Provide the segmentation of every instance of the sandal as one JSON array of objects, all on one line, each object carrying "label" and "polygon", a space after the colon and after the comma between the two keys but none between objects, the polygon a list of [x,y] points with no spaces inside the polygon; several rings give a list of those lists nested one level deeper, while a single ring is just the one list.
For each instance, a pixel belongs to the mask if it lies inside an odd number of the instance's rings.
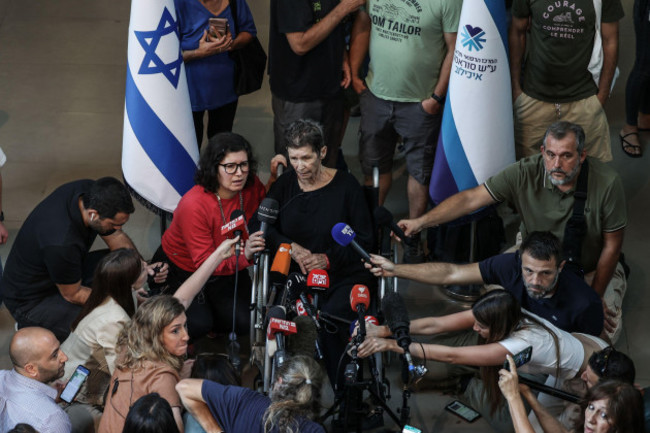
[{"label": "sandal", "polygon": [[[642,149],[640,145],[633,144],[626,140],[625,138],[632,135],[639,137],[639,132],[632,132],[624,135],[619,135],[623,152],[628,156],[632,158],[640,158],[642,155]],[[630,153],[627,149],[638,149],[639,153]]]}]

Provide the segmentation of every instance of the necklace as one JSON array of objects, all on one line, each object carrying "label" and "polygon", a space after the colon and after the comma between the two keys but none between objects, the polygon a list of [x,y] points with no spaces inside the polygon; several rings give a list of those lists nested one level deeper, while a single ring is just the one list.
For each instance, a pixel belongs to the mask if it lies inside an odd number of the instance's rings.
[{"label": "necklace", "polygon": [[[223,223],[227,222],[224,212],[221,199],[218,193],[219,192],[214,193],[218,201],[218,203]],[[243,201],[243,196],[241,191],[238,192],[238,193],[240,204],[240,209],[244,214]]]}]

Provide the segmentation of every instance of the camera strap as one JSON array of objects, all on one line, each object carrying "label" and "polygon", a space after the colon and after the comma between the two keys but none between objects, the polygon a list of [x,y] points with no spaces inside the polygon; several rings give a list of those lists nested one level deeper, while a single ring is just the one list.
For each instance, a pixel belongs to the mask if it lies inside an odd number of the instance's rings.
[{"label": "camera strap", "polygon": [[586,219],[584,214],[584,210],[586,205],[589,166],[586,158],[581,167],[574,193],[574,202],[572,215],[566,223],[563,241],[563,255],[566,262],[566,267],[584,277],[584,270],[581,261],[582,246],[584,238],[586,234]]}]

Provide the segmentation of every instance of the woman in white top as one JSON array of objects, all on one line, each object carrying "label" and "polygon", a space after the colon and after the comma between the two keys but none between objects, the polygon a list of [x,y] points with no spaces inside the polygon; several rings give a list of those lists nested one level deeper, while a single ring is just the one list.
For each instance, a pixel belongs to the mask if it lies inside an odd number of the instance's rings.
[{"label": "woman in white top", "polygon": [[[499,368],[508,354],[512,356],[529,346],[533,346],[531,360],[520,371],[535,374],[548,374],[551,387],[562,380],[574,377],[582,372],[592,352],[606,346],[605,342],[595,337],[565,332],[540,317],[521,309],[517,300],[511,293],[503,290],[495,290],[485,294],[476,301],[470,310],[439,317],[430,317],[414,320],[410,324],[410,334],[429,335],[472,329],[479,334],[479,345],[456,347],[434,344],[411,343],[409,350],[413,356],[449,363],[480,367],[481,375],[493,413],[502,401],[497,382]],[[368,325],[367,337],[358,349],[358,355],[364,357],[377,352],[390,350],[399,353],[403,352],[395,340],[384,338],[392,335],[387,326]]]}]

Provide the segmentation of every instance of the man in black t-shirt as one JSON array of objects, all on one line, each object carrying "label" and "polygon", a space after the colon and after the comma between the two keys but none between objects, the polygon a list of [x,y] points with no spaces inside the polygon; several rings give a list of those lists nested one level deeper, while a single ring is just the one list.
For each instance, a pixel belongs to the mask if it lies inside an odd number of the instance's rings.
[{"label": "man in black t-shirt", "polygon": [[[5,304],[20,328],[31,326],[40,326],[52,331],[61,342],[70,333],[70,326],[80,311],[91,292],[89,285],[96,264],[106,251],[88,252],[98,234],[111,250],[119,248],[135,248],[131,240],[121,229],[134,211],[132,200],[125,186],[115,178],[106,177],[98,180],[79,180],[62,185],[42,201],[27,217],[16,238],[8,257],[0,287]],[[165,271],[158,276],[164,279]]]},{"label": "man in black t-shirt", "polygon": [[345,44],[342,20],[364,4],[364,0],[281,0],[271,0],[269,47],[269,70],[274,122],[275,154],[286,154],[284,131],[293,121],[300,119],[311,119],[323,125],[325,140],[328,146],[325,166],[335,168],[340,138],[343,126],[343,98],[340,86],[348,87],[351,79],[348,64],[344,60]]},{"label": "man in black t-shirt", "polygon": [[564,270],[564,261],[560,262],[561,245],[557,237],[549,232],[532,232],[523,242],[518,252],[498,255],[480,262],[462,265],[447,263],[429,263],[410,265],[397,265],[380,256],[371,255],[373,263],[378,266],[371,269],[375,276],[395,276],[431,284],[449,285],[482,284],[497,284],[513,294],[518,300],[523,308],[549,321],[559,328],[569,332],[579,332],[597,336],[603,332],[604,315],[600,298],[585,280],[570,270]]}]

